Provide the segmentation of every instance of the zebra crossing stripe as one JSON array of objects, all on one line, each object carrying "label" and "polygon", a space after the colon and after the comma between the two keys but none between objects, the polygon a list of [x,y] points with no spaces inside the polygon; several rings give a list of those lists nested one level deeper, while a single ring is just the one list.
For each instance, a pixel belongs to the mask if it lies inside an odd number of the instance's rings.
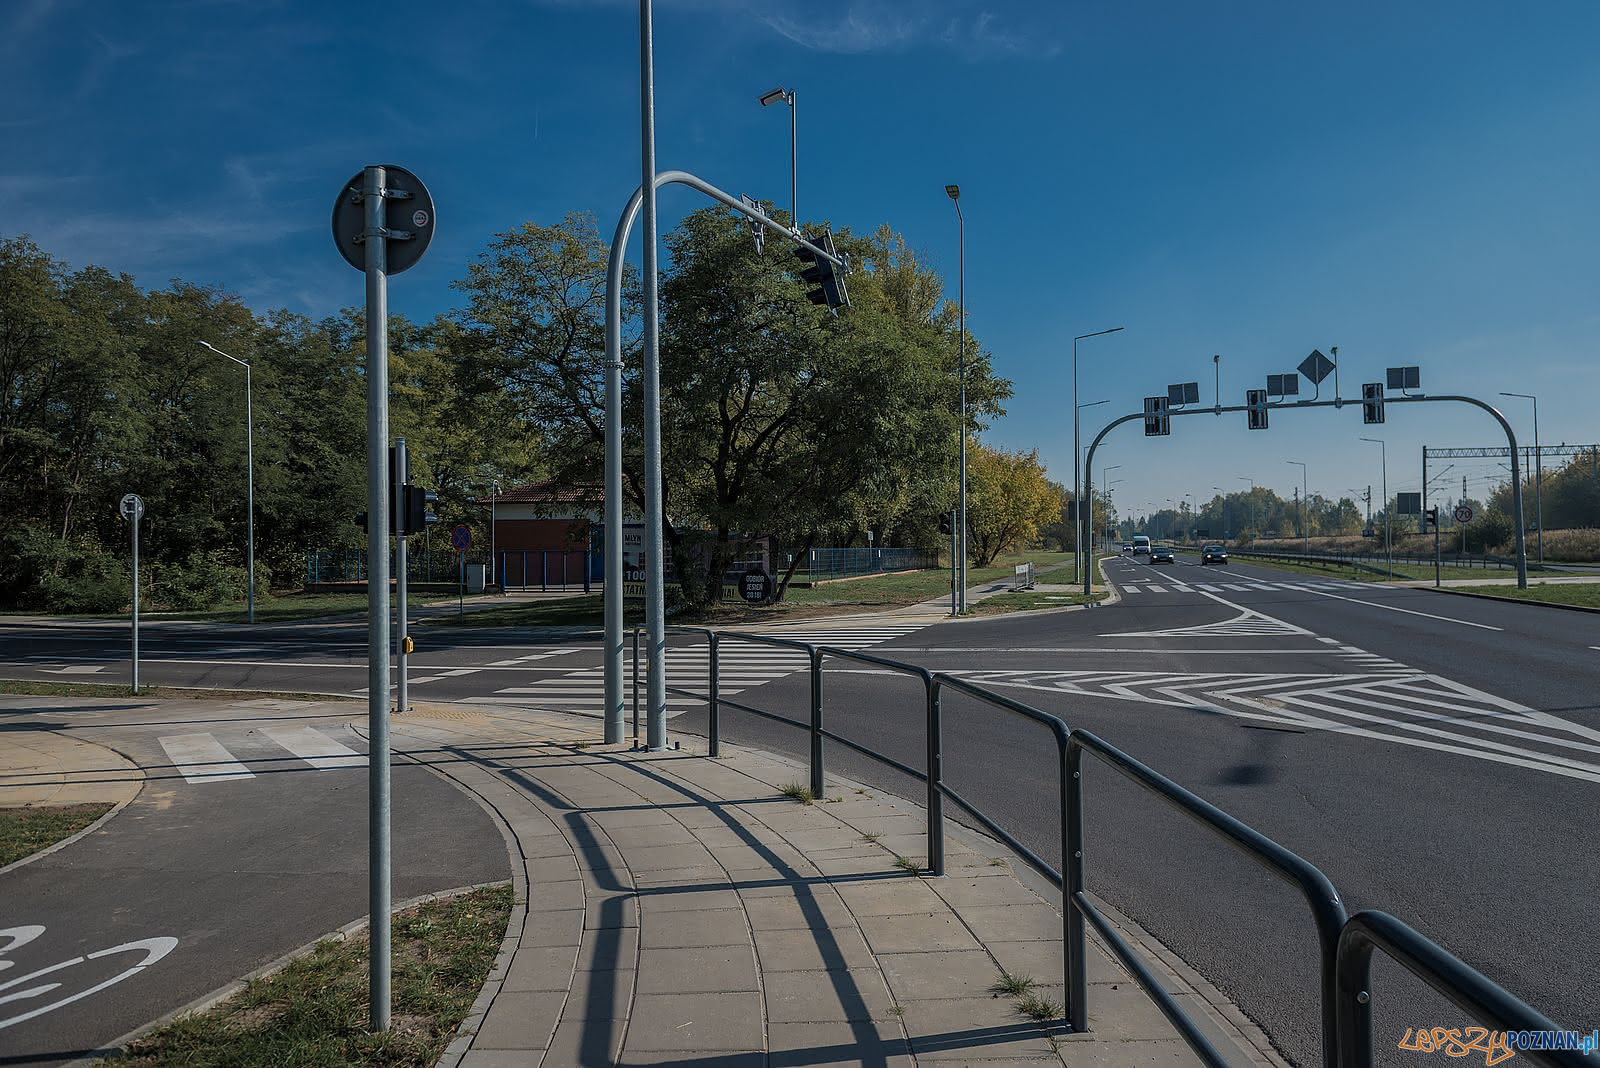
[{"label": "zebra crossing stripe", "polygon": [[157,740],[175,767],[188,782],[219,781],[254,778],[254,774],[240,762],[208,732],[161,737]]},{"label": "zebra crossing stripe", "polygon": [[296,756],[320,770],[366,766],[366,757],[309,726],[275,726],[263,728],[261,733]]}]

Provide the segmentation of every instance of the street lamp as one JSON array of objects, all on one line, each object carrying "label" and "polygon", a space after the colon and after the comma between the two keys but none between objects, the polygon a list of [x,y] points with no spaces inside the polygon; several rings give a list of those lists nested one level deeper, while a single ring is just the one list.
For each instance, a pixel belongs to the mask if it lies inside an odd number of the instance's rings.
[{"label": "street lamp", "polygon": [[1499,395],[1532,400],[1535,444],[1536,484],[1536,518],[1538,525],[1538,557],[1540,565],[1544,564],[1543,545],[1542,484],[1542,451],[1539,444],[1539,438],[1537,414],[1537,400],[1536,395],[1502,391]]},{"label": "street lamp", "polygon": [[[1079,475],[1081,453],[1079,423],[1077,354],[1078,342],[1085,339],[1122,331],[1125,327],[1119,326],[1076,336],[1073,340],[1073,398],[1075,406],[1074,411],[1074,502],[1078,501],[1081,495],[1081,487]],[[1074,524],[1077,532],[1074,562],[1074,582],[1081,580],[1080,565],[1083,536],[1083,526],[1081,513],[1078,522]]]},{"label": "street lamp", "polygon": [[[495,546],[496,534],[497,501],[500,490],[500,481],[496,478],[491,481],[491,520],[490,533],[491,543],[490,550],[489,569],[495,584],[504,593],[503,581],[498,569],[498,559]],[[526,580],[524,576],[524,585]]]},{"label": "street lamp", "polygon": [[766,107],[781,101],[787,103],[791,112],[791,219],[792,229],[798,234],[800,226],[797,208],[796,122],[795,101],[795,94],[793,89],[779,86],[762,95],[759,99],[762,106]]},{"label": "street lamp", "polygon": [[1362,437],[1363,441],[1379,444],[1381,449],[1383,506],[1385,519],[1385,542],[1388,578],[1392,578],[1392,558],[1391,509],[1387,491],[1386,470],[1386,442],[1381,439]]},{"label": "street lamp", "polygon": [[1247,481],[1250,485],[1251,489],[1251,505],[1252,529],[1259,534],[1256,510],[1256,500],[1254,495],[1256,487],[1253,479],[1245,476],[1235,476],[1239,480]]},{"label": "street lamp", "polygon": [[1303,555],[1309,555],[1307,510],[1308,504],[1307,465],[1303,462],[1289,460],[1285,462],[1294,465],[1302,466],[1303,483],[1301,496]]},{"label": "street lamp", "polygon": [[[1123,480],[1108,481],[1107,478],[1109,472],[1120,469],[1124,466],[1119,464],[1119,465],[1102,466],[1102,489],[1107,498],[1107,504],[1108,518],[1111,511],[1110,502],[1110,489],[1112,485],[1122,482]],[[1091,531],[1091,547],[1093,542]]]},{"label": "street lamp", "polygon": [[960,430],[958,516],[958,545],[957,560],[952,563],[958,570],[958,585],[957,612],[964,613],[967,608],[966,580],[967,568],[967,469],[966,456],[967,414],[965,366],[964,287],[964,217],[960,205],[960,190],[958,185],[948,184],[944,189],[954,204],[958,215],[958,254],[959,352],[958,373],[960,400]]},{"label": "street lamp", "polygon": [[201,339],[200,345],[243,367],[246,373],[247,457],[247,618],[250,623],[255,623],[255,590],[253,516],[253,411],[250,363],[232,356]]}]

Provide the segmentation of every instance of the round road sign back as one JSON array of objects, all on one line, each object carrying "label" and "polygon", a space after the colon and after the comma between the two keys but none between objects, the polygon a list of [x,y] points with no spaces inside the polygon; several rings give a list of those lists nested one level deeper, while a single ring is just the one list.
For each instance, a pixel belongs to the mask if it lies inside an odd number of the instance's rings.
[{"label": "round road sign back", "polygon": [[1473,511],[1471,506],[1463,505],[1456,508],[1454,514],[1457,521],[1461,523],[1471,523],[1473,516]]},{"label": "round road sign back", "polygon": [[[421,180],[400,166],[385,165],[385,184],[391,195],[385,198],[384,225],[391,235],[387,240],[386,275],[400,274],[416,263],[427,249],[436,228],[436,210],[430,194]],[[365,170],[359,172],[341,188],[332,211],[332,230],[337,249],[350,265],[363,272],[366,268],[366,255],[362,235],[365,228],[365,211],[362,193],[365,177]]]},{"label": "round road sign back", "polygon": [[458,525],[453,528],[451,535],[451,543],[458,552],[466,552],[471,545],[471,537],[469,529],[464,525]]},{"label": "round road sign back", "polygon": [[129,493],[122,498],[119,504],[120,514],[126,519],[136,520],[142,517],[144,506],[142,499],[138,495]]},{"label": "round road sign back", "polygon": [[740,586],[741,597],[749,603],[756,604],[763,603],[771,597],[771,580],[765,573],[758,570],[753,570],[743,574]]}]

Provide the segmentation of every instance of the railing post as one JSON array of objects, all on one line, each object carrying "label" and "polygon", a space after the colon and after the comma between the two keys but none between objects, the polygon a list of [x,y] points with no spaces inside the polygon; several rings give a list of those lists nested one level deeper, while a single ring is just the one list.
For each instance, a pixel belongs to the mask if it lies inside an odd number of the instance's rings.
[{"label": "railing post", "polygon": [[720,710],[719,687],[719,637],[714,631],[708,633],[709,647],[708,715],[709,755],[714,758],[720,756]]},{"label": "railing post", "polygon": [[[1332,1006],[1325,1005],[1324,1064],[1328,1068],[1370,1068],[1374,1063],[1371,994],[1371,967],[1372,943],[1359,929],[1353,929],[1347,949],[1336,945],[1334,952],[1335,961],[1325,979],[1337,1003]],[[1333,1021],[1326,1020],[1328,1008],[1333,1009]]]},{"label": "railing post", "polygon": [[932,875],[941,876],[945,874],[943,830],[942,759],[942,724],[940,687],[937,679],[925,678],[927,715],[927,754],[926,759],[927,789],[927,843],[928,867]]},{"label": "railing post", "polygon": [[639,745],[640,711],[639,692],[639,644],[640,632],[636,627],[632,633],[632,690],[633,712],[632,722],[633,732],[633,746],[636,750]]},{"label": "railing post", "polygon": [[811,698],[810,757],[811,792],[815,800],[822,800],[824,796],[824,761],[823,736],[822,653],[817,647],[810,647],[811,671],[810,694]]},{"label": "railing post", "polygon": [[1060,754],[1062,842],[1064,873],[1063,888],[1063,925],[1067,1011],[1067,1022],[1074,1032],[1087,1032],[1087,991],[1085,929],[1083,917],[1077,905],[1076,895],[1084,891],[1082,757],[1082,750],[1072,745],[1070,733],[1065,739],[1058,739]]}]

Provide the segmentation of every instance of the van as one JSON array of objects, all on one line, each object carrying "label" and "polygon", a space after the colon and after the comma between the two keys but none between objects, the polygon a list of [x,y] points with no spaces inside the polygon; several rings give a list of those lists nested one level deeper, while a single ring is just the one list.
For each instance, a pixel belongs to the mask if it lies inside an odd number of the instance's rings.
[{"label": "van", "polygon": [[1150,538],[1145,535],[1135,535],[1133,538],[1133,551],[1134,555],[1149,554],[1151,546]]}]

